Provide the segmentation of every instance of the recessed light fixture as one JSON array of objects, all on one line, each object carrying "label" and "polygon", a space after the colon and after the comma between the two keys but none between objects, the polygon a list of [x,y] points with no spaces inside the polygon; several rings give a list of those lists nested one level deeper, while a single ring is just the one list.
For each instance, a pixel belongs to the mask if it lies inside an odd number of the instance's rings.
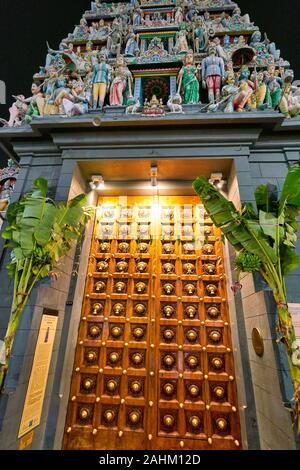
[{"label": "recessed light fixture", "polygon": [[157,165],[152,165],[151,168],[150,177],[151,175],[151,186],[153,187],[157,187],[158,183],[157,179],[158,171]]},{"label": "recessed light fixture", "polygon": [[223,175],[222,172],[214,172],[216,173],[212,173],[210,177],[209,182],[214,185],[217,189],[222,190],[226,184],[226,180],[223,179]]},{"label": "recessed light fixture", "polygon": [[93,175],[89,184],[91,189],[94,190],[100,190],[104,189],[105,186],[103,176],[101,175]]}]

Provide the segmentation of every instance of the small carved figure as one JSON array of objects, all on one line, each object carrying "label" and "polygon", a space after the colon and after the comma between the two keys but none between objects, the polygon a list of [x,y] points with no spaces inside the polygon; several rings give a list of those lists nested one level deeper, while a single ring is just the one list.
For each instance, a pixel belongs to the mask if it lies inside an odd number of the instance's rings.
[{"label": "small carved figure", "polygon": [[197,17],[196,19],[194,33],[195,52],[199,53],[204,51],[207,49],[208,41],[208,35],[207,30],[205,26],[205,21],[204,23],[203,17]]},{"label": "small carved figure", "polygon": [[223,59],[225,63],[228,61],[228,55],[224,48],[221,44],[220,38],[219,37],[215,37],[212,42],[212,46],[216,47],[217,55]]},{"label": "small carved figure", "polygon": [[142,10],[140,8],[136,8],[133,14],[133,25],[136,26],[140,26],[142,23]]},{"label": "small carved figure", "polygon": [[176,93],[174,96],[170,96],[168,101],[167,104],[168,107],[171,113],[183,113],[182,104],[182,99],[180,95],[181,94]]},{"label": "small carved figure", "polygon": [[138,114],[138,112],[141,106],[140,104],[140,100],[138,98],[134,98],[134,103],[127,106],[126,110],[126,114]]},{"label": "small carved figure", "polygon": [[267,72],[265,74],[265,80],[267,87],[266,101],[269,108],[277,109],[281,100],[282,94],[282,79],[276,74],[276,70],[274,65],[269,65]]},{"label": "small carved figure", "polygon": [[176,41],[174,49],[179,54],[188,52],[189,49],[187,39],[187,32],[183,30],[181,30],[178,35]]},{"label": "small carved figure", "polygon": [[117,62],[114,74],[116,75],[112,82],[110,90],[110,106],[122,106],[124,101],[124,96],[126,88],[128,87],[128,94],[129,98],[132,98],[132,87],[133,79],[131,74],[125,63],[123,56],[119,56],[117,59]]},{"label": "small carved figure", "polygon": [[88,28],[87,21],[83,18],[82,18],[79,25],[75,27],[72,37],[77,40],[83,40],[87,38],[88,32]]},{"label": "small carved figure", "polygon": [[162,99],[158,99],[154,94],[149,102],[147,98],[146,99],[144,103],[143,114],[147,116],[151,116],[155,117],[157,116],[161,116],[165,114],[164,105],[163,107]]},{"label": "small carved figure", "polygon": [[176,24],[180,24],[182,23],[184,19],[183,10],[181,6],[179,6],[176,8],[175,17],[175,22]]},{"label": "small carved figure", "polygon": [[116,56],[120,55],[122,41],[122,37],[119,26],[118,24],[113,24],[113,25],[112,29],[108,37],[107,43],[107,47],[110,56]]},{"label": "small carved figure", "polygon": [[133,57],[139,52],[139,48],[138,44],[139,36],[134,34],[133,32],[127,36],[127,40],[125,48],[125,57]]},{"label": "small carved figure", "polygon": [[279,107],[280,111],[288,118],[294,117],[300,114],[300,91],[299,87],[292,85],[294,77],[294,72],[291,70],[287,70],[283,75],[283,83],[284,83],[281,100],[280,99]]},{"label": "small carved figure", "polygon": [[256,107],[259,109],[264,109],[267,105],[266,100],[267,90],[267,86],[265,82],[265,77],[263,72],[259,72],[254,74],[254,80],[252,80],[255,84],[255,89]]},{"label": "small carved figure", "polygon": [[248,67],[244,66],[241,71],[239,79],[239,92],[234,101],[234,107],[237,112],[241,112],[245,109],[246,105],[250,108],[252,107],[251,102],[251,97],[254,93],[255,85],[249,78],[250,73]]},{"label": "small carved figure", "polygon": [[83,82],[77,81],[72,81],[72,88],[70,93],[66,93],[61,99],[61,105],[63,113],[70,117],[76,115],[80,115],[88,112],[89,100],[84,87]]}]

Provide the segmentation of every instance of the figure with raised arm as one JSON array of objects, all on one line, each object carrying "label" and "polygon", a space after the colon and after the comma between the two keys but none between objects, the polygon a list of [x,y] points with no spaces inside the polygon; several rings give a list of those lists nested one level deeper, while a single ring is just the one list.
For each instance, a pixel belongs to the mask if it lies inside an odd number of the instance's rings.
[{"label": "figure with raised arm", "polygon": [[14,96],[15,100],[16,100],[10,108],[9,110],[10,116],[8,121],[4,119],[0,119],[0,121],[4,126],[13,127],[18,127],[23,123],[21,122],[30,123],[33,116],[43,116],[44,114],[45,101],[43,93],[41,91],[41,87],[35,83],[32,83],[31,90],[32,96],[26,98],[22,95]]}]

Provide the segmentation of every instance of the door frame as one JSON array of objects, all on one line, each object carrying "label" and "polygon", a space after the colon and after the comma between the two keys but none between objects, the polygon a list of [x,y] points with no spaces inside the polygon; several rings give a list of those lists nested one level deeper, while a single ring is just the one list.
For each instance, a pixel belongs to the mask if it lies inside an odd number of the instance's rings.
[{"label": "door frame", "polygon": [[[78,270],[78,277],[74,297],[77,300],[73,304],[71,315],[72,320],[70,328],[67,335],[66,348],[59,395],[60,403],[55,432],[54,449],[61,449],[64,435],[73,368],[79,324],[80,322],[82,305],[84,297],[85,282],[88,266],[88,260],[91,248],[94,224],[94,219],[87,225],[85,239],[82,247],[80,260]],[[235,374],[237,379],[236,383],[240,420],[243,450],[248,448],[246,420],[245,416],[246,404],[246,397],[242,359],[240,349],[239,333],[237,326],[237,316],[234,296],[230,288],[232,273],[228,243],[224,242],[223,249],[225,265],[225,270],[227,277],[227,295],[229,306],[233,352],[235,364]],[[186,190],[188,186],[190,188],[189,182],[179,181],[174,182],[168,182],[168,189],[171,194],[185,195],[190,196],[191,192]],[[141,188],[139,184],[135,187],[131,184],[130,196],[133,192],[137,195],[141,195]],[[90,203],[96,205],[99,196],[95,192],[89,195]],[[116,195],[123,194],[124,188],[116,186],[113,191]]]}]

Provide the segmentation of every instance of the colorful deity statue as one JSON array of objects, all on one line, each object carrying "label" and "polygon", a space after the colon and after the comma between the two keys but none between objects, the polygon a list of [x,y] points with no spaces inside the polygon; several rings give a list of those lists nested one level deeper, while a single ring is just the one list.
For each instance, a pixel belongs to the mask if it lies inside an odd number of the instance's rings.
[{"label": "colorful deity statue", "polygon": [[46,58],[45,66],[40,68],[42,73],[46,73],[49,69],[49,68],[54,66],[55,65],[59,67],[63,66],[64,62],[62,58],[62,54],[65,52],[68,53],[69,49],[70,51],[68,44],[64,42],[61,42],[59,46],[59,50],[55,51],[49,47],[48,48],[48,52]]},{"label": "colorful deity statue", "polygon": [[142,23],[142,10],[140,8],[136,8],[134,11],[133,16],[133,25],[136,26],[140,26]]},{"label": "colorful deity statue", "polygon": [[241,13],[241,9],[238,7],[236,7],[233,12],[232,17],[232,23],[237,25],[244,24],[254,24],[250,22],[250,19],[249,14],[242,15]]},{"label": "colorful deity statue", "polygon": [[140,37],[133,32],[130,32],[127,36],[127,40],[125,48],[125,54],[124,52],[125,57],[134,57],[139,51],[139,46],[138,44],[139,38]]},{"label": "colorful deity statue", "polygon": [[92,41],[88,41],[86,44],[86,49],[85,47],[84,55],[85,63],[88,64],[92,65],[93,47],[93,43]]},{"label": "colorful deity statue", "polygon": [[208,89],[208,97],[210,103],[217,101],[220,97],[221,88],[222,82],[225,78],[225,67],[224,60],[220,57],[217,56],[217,52],[215,47],[210,47],[209,52],[209,56],[205,58],[202,62],[202,73],[203,87]]},{"label": "colorful deity statue", "polygon": [[150,101],[146,98],[143,109],[143,115],[148,116],[156,117],[163,116],[165,113],[164,107],[162,101],[162,99],[158,99],[156,95],[153,95]]},{"label": "colorful deity statue", "polygon": [[116,25],[113,25],[112,29],[108,37],[107,44],[107,48],[109,51],[109,55],[112,56],[116,56],[120,55],[122,40],[122,35],[118,24],[114,24]]},{"label": "colorful deity statue", "polygon": [[77,40],[83,40],[87,38],[88,34],[88,28],[87,21],[83,18],[82,18],[79,25],[75,27],[72,37]]},{"label": "colorful deity statue", "polygon": [[189,48],[187,40],[187,32],[183,30],[181,30],[178,35],[176,41],[174,49],[175,52],[180,54],[188,52]]},{"label": "colorful deity statue", "polygon": [[258,30],[252,34],[249,45],[254,48],[258,46],[262,41],[262,35],[260,31]]},{"label": "colorful deity statue", "polygon": [[292,118],[298,116],[300,113],[300,91],[299,87],[293,87],[290,83],[284,87],[281,101],[279,105],[280,112],[284,114],[288,118]]},{"label": "colorful deity statue", "polygon": [[183,8],[180,6],[179,5],[176,9],[175,15],[174,20],[175,18],[175,23],[178,24],[179,24],[183,23],[184,19]]},{"label": "colorful deity statue", "polygon": [[88,96],[85,91],[85,87],[82,81],[76,81],[74,80],[71,85],[71,89],[61,92],[60,96],[57,97],[56,101],[60,108],[60,114],[63,114],[69,117],[83,114],[88,112],[89,104],[89,100]]},{"label": "colorful deity statue", "polygon": [[266,108],[267,106],[266,100],[267,92],[267,86],[265,82],[265,78],[264,73],[261,71],[257,73],[255,72],[253,76],[252,80],[255,84],[255,92],[256,104],[257,108],[262,110]]},{"label": "colorful deity statue", "polygon": [[4,126],[13,127],[19,127],[23,122],[27,124],[31,122],[33,116],[38,116],[42,117],[44,115],[45,103],[44,95],[41,91],[41,86],[39,86],[35,83],[32,83],[31,90],[32,96],[26,98],[22,95],[14,96],[15,101],[9,110],[10,116],[8,121],[4,119],[0,119],[0,121]]},{"label": "colorful deity statue", "polygon": [[207,49],[208,41],[208,34],[203,17],[197,17],[195,22],[194,33],[195,52],[199,53],[204,51]]},{"label": "colorful deity statue", "polygon": [[86,63],[86,73],[84,79],[84,84],[85,94],[88,102],[89,108],[92,107],[93,99],[93,82],[92,84],[93,76],[93,67],[90,63]]},{"label": "colorful deity statue", "polygon": [[235,111],[235,99],[238,94],[239,90],[239,88],[236,84],[235,75],[233,72],[229,72],[231,73],[228,73],[225,86],[222,89],[222,95],[223,99],[222,100],[224,104],[223,111],[226,113],[231,113]]},{"label": "colorful deity statue", "polygon": [[267,87],[266,100],[268,107],[273,109],[277,109],[281,100],[282,94],[282,84],[283,86],[282,78],[277,75],[275,66],[272,63],[268,68],[267,72],[265,72],[265,80]]},{"label": "colorful deity statue", "polygon": [[125,63],[123,56],[119,56],[117,59],[117,63],[114,72],[114,78],[111,84],[110,91],[110,106],[123,106],[125,99],[125,92],[128,88],[128,100],[132,99],[132,87],[133,79],[131,74],[128,68]]},{"label": "colorful deity statue", "polygon": [[46,80],[43,89],[45,96],[45,102],[44,115],[54,115],[59,114],[59,100],[57,100],[60,95],[66,91],[69,91],[68,75],[64,74],[64,71],[60,71],[52,70],[49,80]]},{"label": "colorful deity statue", "polygon": [[220,38],[217,36],[213,38],[213,39],[211,42],[211,46],[216,48],[217,55],[223,59],[225,64],[226,62],[227,64],[229,57],[227,52],[226,52],[224,47],[222,46]]},{"label": "colorful deity statue", "polygon": [[167,107],[168,107],[171,113],[183,113],[182,102],[181,94],[177,93],[173,96],[170,96],[167,103]]},{"label": "colorful deity statue", "polygon": [[187,6],[186,20],[189,22],[193,22],[193,20],[197,13],[197,11],[194,4],[192,0],[189,0]]},{"label": "colorful deity statue", "polygon": [[236,97],[234,101],[234,105],[236,112],[240,112],[244,111],[246,106],[250,109],[254,109],[256,105],[255,101],[252,101],[251,97],[254,93],[255,89],[255,85],[250,79],[249,81],[250,72],[247,66],[243,66],[240,73],[238,87],[239,85],[239,92]]},{"label": "colorful deity statue", "polygon": [[92,40],[104,41],[109,36],[111,29],[109,25],[106,25],[104,19],[100,19],[99,23],[93,23],[91,28],[90,29],[89,39]]},{"label": "colorful deity statue", "polygon": [[199,88],[200,90],[199,81],[199,67],[194,66],[194,59],[193,52],[189,51],[185,56],[184,65],[181,69],[178,76],[178,88],[177,93],[180,94],[182,89],[184,98],[183,101],[184,104],[195,104],[199,103]]},{"label": "colorful deity statue", "polygon": [[76,56],[76,70],[79,75],[84,75],[85,73],[86,63],[86,59],[84,55],[82,54],[81,47],[79,46],[77,47]]},{"label": "colorful deity statue", "polygon": [[95,66],[93,70],[92,82],[93,96],[93,110],[98,108],[102,109],[108,89],[109,88],[110,78],[111,71],[106,59],[105,55],[101,55],[100,60]]}]

